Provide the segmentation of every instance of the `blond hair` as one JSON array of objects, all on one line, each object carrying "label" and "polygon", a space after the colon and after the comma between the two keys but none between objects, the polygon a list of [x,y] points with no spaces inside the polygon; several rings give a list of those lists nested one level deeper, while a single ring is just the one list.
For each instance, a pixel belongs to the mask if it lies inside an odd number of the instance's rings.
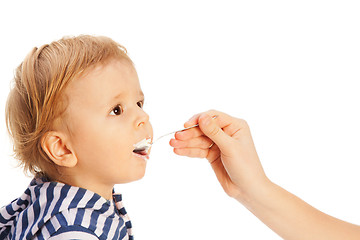
[{"label": "blond hair", "polygon": [[13,85],[8,97],[6,105],[6,123],[9,134],[13,143],[14,157],[19,160],[19,165],[23,167],[26,173],[47,175],[55,169],[54,164],[43,150],[41,146],[41,140],[45,133],[52,130],[52,126],[55,120],[65,111],[66,105],[62,94],[69,83],[91,68],[99,64],[103,64],[112,59],[127,59],[131,62],[124,47],[109,38],[96,36],[82,35],[77,37],[65,37],[61,39],[34,49],[27,55],[25,59],[16,70]]}]

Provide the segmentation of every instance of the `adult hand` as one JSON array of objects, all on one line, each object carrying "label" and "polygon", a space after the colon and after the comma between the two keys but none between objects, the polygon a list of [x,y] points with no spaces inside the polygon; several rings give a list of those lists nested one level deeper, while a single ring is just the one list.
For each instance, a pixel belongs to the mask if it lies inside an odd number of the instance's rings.
[{"label": "adult hand", "polygon": [[[328,240],[353,239],[360,239],[360,226],[348,223],[330,216],[314,208],[299,198],[267,179],[257,155],[248,125],[244,120],[235,118],[217,111],[209,111],[193,116],[185,125],[185,128],[198,123],[199,127],[176,133],[175,138],[170,141],[170,145],[173,146],[175,154],[193,157],[205,157],[209,160],[218,179],[227,194],[240,202],[269,227],[284,239],[300,240],[305,239],[313,240],[324,239]],[[218,116],[214,120],[212,116]]]},{"label": "adult hand", "polygon": [[[211,110],[194,116],[184,124],[185,128],[199,123],[199,128],[194,128],[184,131],[175,133],[175,139],[170,140],[170,145],[174,148],[174,152],[179,155],[200,158],[207,158],[211,165],[222,187],[229,196],[235,198],[240,201],[244,199],[249,190],[258,188],[268,181],[260,162],[253,142],[248,124],[244,120],[235,118],[219,111]],[[217,116],[214,120],[213,116]]]}]

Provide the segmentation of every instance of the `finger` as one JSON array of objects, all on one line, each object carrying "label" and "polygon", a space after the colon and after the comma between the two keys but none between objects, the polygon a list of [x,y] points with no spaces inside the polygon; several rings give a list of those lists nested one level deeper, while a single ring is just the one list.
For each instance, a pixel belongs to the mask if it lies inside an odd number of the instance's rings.
[{"label": "finger", "polygon": [[194,125],[198,124],[198,120],[201,115],[203,114],[207,114],[213,117],[218,116],[221,114],[225,114],[224,113],[214,110],[211,110],[201,113],[196,114],[189,119],[184,125],[184,127],[190,127]]},{"label": "finger", "polygon": [[233,139],[223,131],[221,127],[216,123],[214,119],[213,119],[207,114],[201,114],[199,118],[199,126],[202,132],[216,144],[224,154],[229,153],[230,153],[231,149],[231,145],[233,145]]},{"label": "finger", "polygon": [[181,131],[175,133],[175,137],[176,139],[184,141],[189,139],[199,137],[203,135],[204,135],[200,129],[198,128],[200,127],[195,127],[197,128],[192,128],[187,130]]},{"label": "finger", "polygon": [[[201,148],[199,149],[207,150],[204,152],[200,152],[200,156],[198,151],[197,150],[193,151],[189,150],[192,148],[183,148],[182,142],[174,139],[171,139],[169,143],[173,148],[174,146],[174,152],[179,155],[186,156],[190,155],[192,157],[204,157],[211,163],[219,156],[220,152],[220,151],[217,145],[215,144],[210,147],[211,146],[205,148]],[[205,156],[206,152],[207,151],[207,155]],[[187,149],[185,150],[183,152],[183,149]]]},{"label": "finger", "polygon": [[198,117],[202,114],[200,113],[198,114],[197,114],[193,116],[186,122],[185,121],[184,127],[186,127],[184,128],[189,127],[193,125],[196,125],[198,122]]},{"label": "finger", "polygon": [[[212,116],[218,116],[215,120],[218,124],[221,129],[228,135],[232,137],[235,133],[237,133],[240,129],[244,127],[242,123],[243,122],[246,124],[245,120],[238,119],[234,122],[235,118],[231,117],[231,116],[218,111],[212,110],[209,111],[204,113],[201,113],[193,116],[189,121],[184,124],[185,127],[193,126],[194,124],[198,124],[198,121],[201,116],[205,114]],[[185,140],[203,135],[204,135],[200,128],[199,127],[195,127],[190,129],[178,132],[175,134],[175,138],[179,139],[180,140]]]},{"label": "finger", "polygon": [[206,158],[209,152],[209,149],[193,148],[174,148],[173,150],[175,154],[182,156],[185,156],[195,158]]},{"label": "finger", "polygon": [[208,156],[207,154],[206,158],[209,162],[211,164],[217,159],[218,159],[220,155],[220,151],[217,145],[215,144],[209,149]]},{"label": "finger", "polygon": [[213,119],[216,115],[216,122],[219,124],[220,128],[225,128],[229,125],[233,123],[234,118],[229,115],[219,111],[215,110],[211,110],[201,113],[195,115],[187,121],[184,125],[184,127],[190,127],[194,125],[199,123],[199,117],[205,114],[211,116]]},{"label": "finger", "polygon": [[197,148],[208,149],[213,145],[213,141],[208,138],[209,137],[202,136],[201,137],[191,138],[188,140],[184,141],[176,139],[171,139],[170,141],[170,145],[175,148]]}]

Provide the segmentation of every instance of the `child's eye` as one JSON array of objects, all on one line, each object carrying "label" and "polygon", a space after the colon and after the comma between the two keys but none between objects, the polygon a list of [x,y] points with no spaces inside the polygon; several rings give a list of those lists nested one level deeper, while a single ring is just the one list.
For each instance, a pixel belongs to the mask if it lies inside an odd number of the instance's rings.
[{"label": "child's eye", "polygon": [[110,115],[118,115],[122,114],[123,110],[121,106],[122,105],[118,105],[114,107],[110,113]]},{"label": "child's eye", "polygon": [[144,102],[145,101],[140,101],[136,103],[138,104],[137,105],[141,108],[143,108]]}]

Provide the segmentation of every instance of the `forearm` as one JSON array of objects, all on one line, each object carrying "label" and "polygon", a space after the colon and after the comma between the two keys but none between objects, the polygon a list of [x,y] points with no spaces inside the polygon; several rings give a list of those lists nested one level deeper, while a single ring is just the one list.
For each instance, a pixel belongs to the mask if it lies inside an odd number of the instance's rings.
[{"label": "forearm", "polygon": [[294,195],[273,183],[269,181],[257,190],[248,191],[242,199],[236,199],[240,202],[252,212],[257,217],[275,232],[283,238],[287,240],[341,240],[345,239],[350,240],[360,239],[360,226],[354,225],[340,220],[330,216],[314,208]]}]

